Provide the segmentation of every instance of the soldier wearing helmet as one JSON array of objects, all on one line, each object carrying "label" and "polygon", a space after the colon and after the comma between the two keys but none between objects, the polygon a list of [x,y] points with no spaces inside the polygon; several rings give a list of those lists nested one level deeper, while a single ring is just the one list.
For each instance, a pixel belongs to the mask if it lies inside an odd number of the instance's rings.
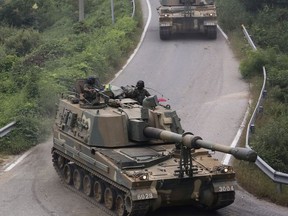
[{"label": "soldier wearing helmet", "polygon": [[83,87],[84,93],[84,98],[90,103],[96,104],[99,103],[100,98],[99,93],[96,92],[102,89],[99,79],[93,76],[91,76],[87,78]]},{"label": "soldier wearing helmet", "polygon": [[136,85],[136,87],[133,93],[133,99],[134,99],[140,103],[138,104],[141,104],[142,105],[144,98],[150,96],[150,93],[144,88],[145,86],[144,81],[140,80],[139,80]]}]

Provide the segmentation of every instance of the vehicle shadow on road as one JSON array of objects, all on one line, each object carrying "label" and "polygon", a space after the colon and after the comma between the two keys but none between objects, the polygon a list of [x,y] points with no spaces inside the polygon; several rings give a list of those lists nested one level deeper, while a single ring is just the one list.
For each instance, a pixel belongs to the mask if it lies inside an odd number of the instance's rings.
[{"label": "vehicle shadow on road", "polygon": [[171,216],[179,215],[184,216],[192,215],[195,216],[219,216],[223,214],[216,212],[218,211],[206,211],[197,209],[190,206],[175,206],[177,207],[173,207],[161,208],[158,210],[149,214],[149,216]]},{"label": "vehicle shadow on road", "polygon": [[[207,36],[205,34],[201,33],[186,33],[182,34],[178,33],[173,34],[168,40],[163,40],[164,42],[166,41],[170,42],[168,41],[182,41],[189,40],[187,41],[191,40],[196,41],[194,40],[199,41],[214,41],[218,39],[211,39],[207,38]],[[219,32],[218,33],[219,35]]]}]

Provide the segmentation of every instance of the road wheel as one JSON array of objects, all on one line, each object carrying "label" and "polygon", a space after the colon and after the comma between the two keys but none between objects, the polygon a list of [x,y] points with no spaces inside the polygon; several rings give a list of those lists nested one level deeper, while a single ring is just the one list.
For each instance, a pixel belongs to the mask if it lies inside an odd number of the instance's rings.
[{"label": "road wheel", "polygon": [[93,194],[93,181],[92,177],[88,174],[86,174],[83,179],[83,192],[88,196],[92,196]]},{"label": "road wheel", "polygon": [[126,213],[124,199],[122,195],[120,194],[118,194],[116,198],[115,207],[117,216],[122,216],[127,215]]},{"label": "road wheel", "polygon": [[115,204],[115,194],[113,190],[108,186],[105,188],[104,195],[104,203],[105,207],[111,210],[114,208]]},{"label": "road wheel", "polygon": [[83,185],[83,175],[82,171],[78,168],[75,168],[73,174],[73,180],[74,186],[77,190],[81,190]]},{"label": "road wheel", "polygon": [[101,203],[103,202],[104,192],[104,186],[102,182],[100,181],[102,180],[95,180],[94,185],[94,190],[93,190],[96,202]]},{"label": "road wheel", "polygon": [[125,201],[125,208],[128,213],[131,213],[132,211],[132,201],[133,203],[131,196],[130,195],[126,195],[125,198],[124,203]]},{"label": "road wheel", "polygon": [[60,155],[58,155],[56,163],[58,168],[61,170],[62,170],[64,166],[66,161],[65,158]]},{"label": "road wheel", "polygon": [[67,184],[71,185],[73,181],[72,172],[73,174],[73,166],[70,164],[65,164],[63,170],[63,174],[64,180]]}]

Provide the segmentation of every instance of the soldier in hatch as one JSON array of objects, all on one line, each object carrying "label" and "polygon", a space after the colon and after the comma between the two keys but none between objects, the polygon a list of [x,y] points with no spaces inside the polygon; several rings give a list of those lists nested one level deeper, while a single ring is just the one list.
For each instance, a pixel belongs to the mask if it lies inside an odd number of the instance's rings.
[{"label": "soldier in hatch", "polygon": [[95,104],[99,104],[100,102],[100,96],[98,92],[96,91],[102,90],[103,86],[100,83],[99,79],[92,76],[86,80],[83,88],[84,92],[84,96],[85,100],[94,105]]},{"label": "soldier in hatch", "polygon": [[146,97],[150,96],[150,93],[144,88],[145,86],[144,81],[140,80],[139,80],[136,85],[136,87],[133,93],[133,99],[134,99],[139,102],[138,103],[142,105],[143,101],[145,98]]}]

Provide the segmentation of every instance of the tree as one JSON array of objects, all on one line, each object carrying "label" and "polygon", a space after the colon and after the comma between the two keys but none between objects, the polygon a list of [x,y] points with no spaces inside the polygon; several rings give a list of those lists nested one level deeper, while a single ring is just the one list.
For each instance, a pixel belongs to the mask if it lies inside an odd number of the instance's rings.
[{"label": "tree", "polygon": [[[7,0],[0,3],[0,20],[5,21],[8,25],[18,27],[32,27],[39,30],[42,30],[47,27],[52,25],[57,19],[56,14],[60,14],[62,7],[64,10],[65,6],[61,7],[61,3],[57,3],[57,1],[51,0],[40,1],[34,0],[17,0],[9,1]],[[55,14],[55,10],[58,10],[59,12]]]}]

